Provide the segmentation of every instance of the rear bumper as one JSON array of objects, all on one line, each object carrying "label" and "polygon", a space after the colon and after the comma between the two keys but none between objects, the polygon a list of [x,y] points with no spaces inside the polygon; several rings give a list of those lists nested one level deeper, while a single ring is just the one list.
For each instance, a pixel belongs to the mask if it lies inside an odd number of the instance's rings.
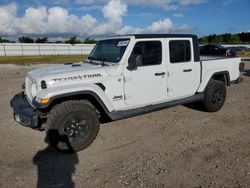
[{"label": "rear bumper", "polygon": [[36,110],[30,105],[25,96],[23,92],[19,92],[21,93],[16,94],[12,100],[11,99],[10,104],[13,109],[13,114],[15,121],[22,125],[26,127],[35,128],[39,127],[38,126],[38,115],[37,110]]},{"label": "rear bumper", "polygon": [[243,82],[243,78],[241,77],[240,77],[239,78],[233,81],[231,81],[231,84],[241,84],[239,83]]}]

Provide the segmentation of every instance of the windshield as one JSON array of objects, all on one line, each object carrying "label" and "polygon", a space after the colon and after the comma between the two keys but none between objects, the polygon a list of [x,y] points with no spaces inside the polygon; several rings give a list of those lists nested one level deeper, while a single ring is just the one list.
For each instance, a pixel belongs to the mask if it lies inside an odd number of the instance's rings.
[{"label": "windshield", "polygon": [[108,40],[103,40],[98,42],[92,51],[88,59],[91,60],[103,61],[107,62],[118,63],[121,59],[129,43],[129,39],[112,39]]}]

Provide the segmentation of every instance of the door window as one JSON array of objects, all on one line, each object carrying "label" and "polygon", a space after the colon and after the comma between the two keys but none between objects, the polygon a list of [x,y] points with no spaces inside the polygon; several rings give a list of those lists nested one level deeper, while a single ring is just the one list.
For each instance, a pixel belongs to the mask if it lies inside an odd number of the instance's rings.
[{"label": "door window", "polygon": [[144,41],[142,42],[137,42],[135,45],[132,53],[131,56],[133,55],[136,56],[136,55],[141,56],[141,60],[140,65],[136,65],[138,66],[142,66],[157,65],[161,64],[162,60],[162,45],[160,41]]},{"label": "door window", "polygon": [[169,42],[170,56],[170,62],[173,63],[177,63],[190,62],[191,60],[191,46],[190,41],[186,40],[174,40]]}]

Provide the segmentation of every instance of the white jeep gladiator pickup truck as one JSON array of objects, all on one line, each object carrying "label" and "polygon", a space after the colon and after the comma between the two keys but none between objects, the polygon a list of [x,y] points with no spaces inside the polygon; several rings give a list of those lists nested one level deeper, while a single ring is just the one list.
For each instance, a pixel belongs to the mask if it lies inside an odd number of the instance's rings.
[{"label": "white jeep gladiator pickup truck", "polygon": [[25,91],[18,94],[10,101],[14,111],[14,120],[24,126],[47,131],[48,140],[52,145],[61,150],[74,152],[82,150],[89,146],[97,136],[100,122],[107,120],[117,120],[150,112],[176,105],[192,103],[201,105],[208,112],[217,112],[223,105],[226,98],[226,87],[241,82],[240,72],[245,68],[240,58],[227,58],[201,60],[199,51],[198,40],[195,35],[173,34],[146,34],[142,35],[135,35],[119,36],[99,41],[94,48],[86,61],[70,64],[54,65],[28,72],[23,88]]}]

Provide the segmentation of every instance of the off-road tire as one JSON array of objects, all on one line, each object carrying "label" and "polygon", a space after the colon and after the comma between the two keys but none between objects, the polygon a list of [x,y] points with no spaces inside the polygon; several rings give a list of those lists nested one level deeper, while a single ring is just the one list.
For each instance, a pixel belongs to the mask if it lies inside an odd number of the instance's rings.
[{"label": "off-road tire", "polygon": [[226,87],[224,83],[222,81],[211,79],[207,85],[205,90],[204,93],[204,99],[202,102],[202,106],[203,106],[205,111],[210,112],[216,112],[220,110],[224,104],[226,99]]},{"label": "off-road tire", "polygon": [[95,139],[99,131],[99,126],[100,126],[98,114],[95,108],[89,101],[85,100],[69,100],[71,101],[66,101],[54,106],[48,115],[47,120],[47,140],[51,145],[64,152],[77,152],[82,150],[88,147]]}]

